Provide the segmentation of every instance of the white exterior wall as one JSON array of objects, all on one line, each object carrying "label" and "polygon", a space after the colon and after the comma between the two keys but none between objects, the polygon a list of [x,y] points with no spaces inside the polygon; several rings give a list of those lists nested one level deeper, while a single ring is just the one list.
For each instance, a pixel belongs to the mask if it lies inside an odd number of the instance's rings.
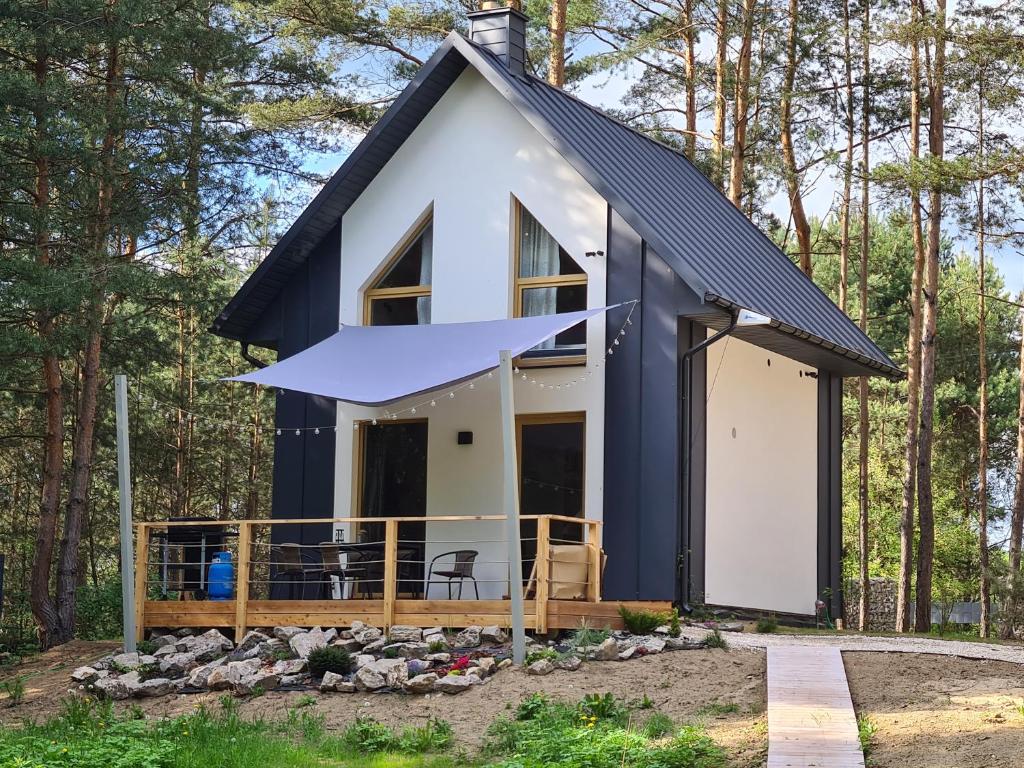
[{"label": "white exterior wall", "polygon": [[[393,251],[432,205],[433,211],[432,323],[511,318],[513,297],[512,195],[519,200],[588,273],[588,305],[603,306],[606,293],[604,257],[584,257],[585,251],[606,251],[607,204],[526,120],[473,69],[468,67],[343,217],[342,232],[340,323],[362,323],[363,294]],[[420,408],[416,416],[429,418],[428,445],[427,516],[501,514],[502,458],[497,377],[450,398],[438,396],[436,408]],[[517,378],[515,390],[517,413],[586,412],[585,479],[585,516],[596,520],[602,517],[604,385],[603,367],[582,384],[563,390],[543,390]],[[505,590],[505,556],[500,523],[448,524],[428,524],[428,539],[446,541],[489,538],[490,544],[432,544],[426,556],[457,548],[479,549],[477,576],[492,583],[481,583],[481,598],[501,596]],[[334,514],[339,517],[354,516],[353,463],[356,440],[352,422],[378,415],[380,411],[339,403]],[[589,320],[587,338],[590,367],[604,359],[604,317]],[[582,366],[530,370],[531,377],[554,384],[580,378]],[[474,435],[473,445],[456,445],[456,432],[470,429]],[[423,399],[417,398],[394,408],[406,407]],[[440,584],[431,595],[442,595]]]},{"label": "white exterior wall", "polygon": [[707,362],[707,398],[706,553],[705,598],[706,603],[813,615],[817,588],[816,565],[817,539],[817,380],[804,374],[808,366],[731,337],[709,347]]}]

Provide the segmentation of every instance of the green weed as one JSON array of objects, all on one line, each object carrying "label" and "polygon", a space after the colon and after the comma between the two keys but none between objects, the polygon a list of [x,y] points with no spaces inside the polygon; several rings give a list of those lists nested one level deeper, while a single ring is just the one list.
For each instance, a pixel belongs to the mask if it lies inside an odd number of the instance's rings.
[{"label": "green weed", "polygon": [[714,629],[711,634],[705,638],[704,643],[705,647],[726,650],[729,648],[728,642],[718,629]]},{"label": "green weed", "polygon": [[871,751],[874,737],[877,731],[877,725],[866,715],[862,715],[857,718],[858,730],[858,736],[861,749],[866,759]]},{"label": "green weed", "polygon": [[700,708],[697,712],[698,716],[706,716],[717,717],[726,715],[739,713],[740,709],[739,705],[735,703],[728,703],[712,702]]},{"label": "green weed", "polygon": [[627,630],[634,635],[644,635],[652,633],[658,627],[671,623],[672,619],[670,614],[645,610],[632,610],[621,604],[617,610]]},{"label": "green weed", "polygon": [[758,619],[756,623],[756,632],[761,633],[776,633],[779,627],[779,623],[777,618],[773,613]]},{"label": "green weed", "polygon": [[12,678],[4,681],[0,686],[0,691],[6,695],[6,704],[9,708],[17,706],[23,702],[25,693],[24,679],[20,676],[16,676]]}]

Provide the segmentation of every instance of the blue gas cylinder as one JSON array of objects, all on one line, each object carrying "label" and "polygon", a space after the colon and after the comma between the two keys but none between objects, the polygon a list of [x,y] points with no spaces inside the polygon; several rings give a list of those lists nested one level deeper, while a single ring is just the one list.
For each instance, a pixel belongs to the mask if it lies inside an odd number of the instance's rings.
[{"label": "blue gas cylinder", "polygon": [[234,582],[234,570],[230,552],[218,552],[213,556],[213,560],[209,568],[208,579],[208,588],[207,593],[210,600],[228,600],[233,598]]}]

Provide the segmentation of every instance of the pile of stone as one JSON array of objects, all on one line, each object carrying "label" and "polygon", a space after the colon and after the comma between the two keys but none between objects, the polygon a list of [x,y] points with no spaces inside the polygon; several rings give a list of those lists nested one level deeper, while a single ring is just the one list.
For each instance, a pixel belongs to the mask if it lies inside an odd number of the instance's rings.
[{"label": "pile of stone", "polygon": [[[243,696],[280,688],[344,693],[394,691],[415,694],[440,693],[455,694],[484,683],[497,672],[512,665],[507,633],[499,627],[471,626],[454,635],[437,627],[392,626],[388,632],[356,621],[349,629],[280,627],[269,630],[248,632],[237,645],[215,628],[196,635],[189,629],[171,633],[153,632],[150,637],[151,655],[135,652],[108,655],[91,666],[76,668],[71,676],[77,691],[113,700],[221,690]],[[529,641],[527,674],[544,675],[557,670],[576,671],[586,659],[601,661],[623,661],[665,651],[700,647],[699,643],[674,636],[662,629],[644,637],[618,631],[596,646],[574,647],[552,643],[546,646]],[[310,673],[308,659],[315,650],[334,646],[348,652],[353,662],[350,673],[327,672],[317,680]]]}]

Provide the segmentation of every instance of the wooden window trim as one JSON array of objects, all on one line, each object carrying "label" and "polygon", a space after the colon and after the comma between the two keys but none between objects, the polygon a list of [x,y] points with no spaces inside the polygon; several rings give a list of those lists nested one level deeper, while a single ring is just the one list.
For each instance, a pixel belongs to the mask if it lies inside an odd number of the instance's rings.
[{"label": "wooden window trim", "polygon": [[[433,206],[431,205],[417,220],[376,271],[369,284],[373,285],[382,280],[413,244],[433,222]],[[371,324],[373,300],[388,298],[413,298],[428,297],[432,295],[432,285],[417,286],[386,288],[368,288],[363,291],[363,302],[362,323],[367,326]]]},{"label": "wooden window trim", "polygon": [[[353,468],[353,504],[350,517],[355,518],[362,518],[362,505],[364,490],[364,476],[367,427],[372,425],[372,419],[361,419],[354,422],[356,426],[354,443]],[[429,444],[429,419],[422,417],[413,418],[378,420],[380,426],[407,423],[428,423],[428,446]],[[429,465],[429,451],[428,453],[428,467]],[[426,512],[423,518],[426,519]]]},{"label": "wooden window trim", "polygon": [[[524,291],[531,288],[558,287],[588,284],[588,274],[584,271],[578,274],[528,277],[521,277],[521,229],[523,205],[517,198],[512,196],[513,214],[512,220],[513,230],[513,276],[514,282],[513,317],[522,318],[523,298]],[[514,360],[516,367],[529,368],[575,366],[587,365],[587,355],[585,351],[579,354],[567,355],[521,355]]]},{"label": "wooden window trim", "polygon": [[517,482],[521,490],[522,482],[522,429],[524,425],[553,424],[583,423],[582,447],[583,451],[581,501],[581,514],[579,519],[587,519],[586,493],[587,471],[587,440],[586,413],[581,411],[563,412],[524,414],[517,414],[515,420],[516,440]]}]

